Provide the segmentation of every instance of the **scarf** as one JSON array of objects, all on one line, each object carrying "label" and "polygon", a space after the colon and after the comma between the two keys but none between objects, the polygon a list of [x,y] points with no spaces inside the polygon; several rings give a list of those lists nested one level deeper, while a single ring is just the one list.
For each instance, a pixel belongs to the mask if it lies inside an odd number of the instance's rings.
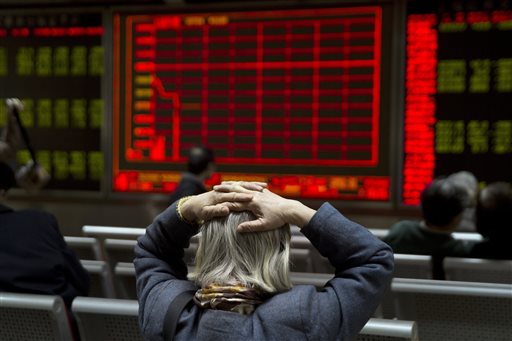
[{"label": "scarf", "polygon": [[207,309],[222,310],[234,312],[246,315],[251,314],[259,304],[261,304],[268,295],[256,289],[239,284],[231,285],[225,285],[211,284],[197,291],[194,297],[194,302],[202,308]]}]

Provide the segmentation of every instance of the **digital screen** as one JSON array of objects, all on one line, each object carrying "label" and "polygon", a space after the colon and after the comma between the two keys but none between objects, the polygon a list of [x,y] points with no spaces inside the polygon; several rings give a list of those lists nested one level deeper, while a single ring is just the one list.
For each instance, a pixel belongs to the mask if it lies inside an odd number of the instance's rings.
[{"label": "digital screen", "polygon": [[[103,100],[101,94],[101,83],[104,69],[102,39],[103,31],[100,14],[61,14],[46,15],[20,15],[0,14],[0,126],[6,125],[6,98],[16,97],[22,100],[25,109],[20,113],[21,121],[26,128],[38,162],[52,177],[45,189],[99,191],[103,175],[104,159],[100,144],[100,135],[103,119]],[[31,157],[24,144],[17,153],[17,161],[19,165],[25,164]]]},{"label": "digital screen", "polygon": [[382,7],[357,7],[353,8],[323,8],[264,10],[240,12],[132,15],[120,12],[114,16],[114,71],[113,190],[120,192],[172,192],[180,179],[180,172],[185,169],[188,149],[197,144],[206,145],[214,150],[218,172],[209,184],[225,180],[251,180],[268,182],[272,190],[290,197],[370,200],[385,201],[390,199],[389,147],[385,142],[389,138],[388,111],[381,109],[382,45]]},{"label": "digital screen", "polygon": [[404,204],[418,204],[420,191],[435,177],[463,170],[471,171],[482,184],[497,181],[512,182],[512,9],[470,9],[445,7],[433,8],[429,1],[410,2],[407,19],[405,123],[404,159],[402,199]]}]

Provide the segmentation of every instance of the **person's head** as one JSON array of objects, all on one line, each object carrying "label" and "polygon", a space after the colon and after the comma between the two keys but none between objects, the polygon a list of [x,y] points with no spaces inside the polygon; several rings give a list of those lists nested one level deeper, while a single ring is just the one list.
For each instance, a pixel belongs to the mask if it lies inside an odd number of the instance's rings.
[{"label": "person's head", "polygon": [[469,205],[467,193],[464,189],[456,185],[448,179],[444,178],[439,178],[432,181],[421,193],[421,206],[423,218],[427,226],[441,229],[449,231],[455,228],[459,222],[463,210]]},{"label": "person's head", "polygon": [[482,236],[494,239],[501,238],[511,240],[512,236],[512,186],[504,182],[496,182],[490,184],[479,193],[476,211],[476,220],[477,230]]},{"label": "person's head", "polygon": [[477,196],[478,192],[478,181],[474,174],[468,171],[460,171],[450,175],[447,179],[456,185],[466,190],[467,194],[471,200],[471,204],[472,206],[476,205]]},{"label": "person's head", "polygon": [[0,162],[0,197],[2,197],[6,194],[8,190],[16,185],[16,180],[14,172],[11,167],[7,164],[3,162]]},{"label": "person's head", "polygon": [[210,220],[202,226],[195,262],[195,270],[189,274],[189,279],[194,281],[199,287],[205,287],[211,284],[241,284],[261,290],[268,293],[274,293],[284,291],[291,288],[289,272],[290,229],[286,227],[268,231],[241,233],[236,229],[240,223],[256,219],[252,213],[244,211],[245,212],[232,212],[227,216]]},{"label": "person's head", "polygon": [[215,169],[214,164],[214,154],[212,150],[203,146],[195,146],[189,150],[189,154],[187,168],[190,173],[203,177],[204,179],[208,179],[213,173]]}]

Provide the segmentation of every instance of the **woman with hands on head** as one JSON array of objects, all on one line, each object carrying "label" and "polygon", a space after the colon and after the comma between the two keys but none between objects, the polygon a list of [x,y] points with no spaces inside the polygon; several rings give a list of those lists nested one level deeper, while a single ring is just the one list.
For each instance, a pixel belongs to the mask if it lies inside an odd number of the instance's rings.
[{"label": "woman with hands on head", "polygon": [[[283,198],[267,189],[266,183],[250,182],[224,182],[209,192],[197,196],[182,198],[157,216],[135,248],[136,258],[134,262],[136,270],[140,329],[147,340],[170,339],[163,333],[170,322],[166,312],[188,291],[192,292],[190,299],[176,318],[176,326],[171,337],[177,340],[318,340],[350,340],[355,337],[373,313],[392,274],[393,260],[391,249],[361,226],[347,219],[326,202],[316,211],[295,200]],[[296,225],[320,252],[336,269],[332,279],[320,291],[311,285],[292,286],[289,277],[289,224]],[[189,274],[183,260],[184,248],[188,247],[190,238],[201,230],[194,272]]]}]

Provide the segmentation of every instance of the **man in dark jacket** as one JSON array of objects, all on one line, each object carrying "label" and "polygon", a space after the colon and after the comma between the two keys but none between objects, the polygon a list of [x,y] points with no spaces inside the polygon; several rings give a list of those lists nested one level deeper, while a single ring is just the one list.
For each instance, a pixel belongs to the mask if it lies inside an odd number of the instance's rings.
[{"label": "man in dark jacket", "polygon": [[8,190],[16,184],[14,172],[7,164],[0,161],[0,291],[22,293],[60,295],[69,309],[74,297],[87,295],[89,290],[89,276],[74,253],[68,247],[59,230],[56,218],[51,213],[33,210],[22,210],[16,211],[3,204]]},{"label": "man in dark jacket", "polygon": [[212,150],[203,146],[196,146],[190,149],[186,172],[182,173],[182,177],[178,185],[171,195],[170,198],[170,204],[183,197],[200,194],[206,192],[204,181],[208,180],[213,174],[215,170],[214,154]]}]

